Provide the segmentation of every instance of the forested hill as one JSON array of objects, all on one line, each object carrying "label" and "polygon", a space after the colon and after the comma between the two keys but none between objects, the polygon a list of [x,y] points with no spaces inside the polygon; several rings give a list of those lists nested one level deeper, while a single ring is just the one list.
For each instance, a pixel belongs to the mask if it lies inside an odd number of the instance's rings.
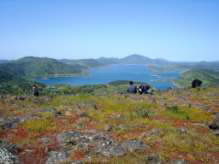
[{"label": "forested hill", "polygon": [[0,69],[0,94],[22,94],[26,93],[26,94],[30,93],[32,89],[32,85],[35,84],[36,84],[41,87],[44,87],[44,85],[33,81],[32,80],[28,80],[19,76],[20,75],[13,74],[7,73],[9,72],[1,71]]},{"label": "forested hill", "polygon": [[24,58],[6,63],[2,64],[0,64],[0,70],[7,72],[13,75],[13,74],[17,75],[21,77],[30,78],[42,77],[61,76],[69,75],[80,74],[87,68],[78,64],[71,65],[65,64],[57,60],[49,58],[29,57],[24,57]]},{"label": "forested hill", "polygon": [[219,85],[219,72],[211,70],[205,69],[192,69],[190,70],[185,72],[181,74],[180,79],[176,80],[176,85],[182,87],[189,87],[191,84],[192,80],[197,79],[203,80],[202,81],[204,86]]}]

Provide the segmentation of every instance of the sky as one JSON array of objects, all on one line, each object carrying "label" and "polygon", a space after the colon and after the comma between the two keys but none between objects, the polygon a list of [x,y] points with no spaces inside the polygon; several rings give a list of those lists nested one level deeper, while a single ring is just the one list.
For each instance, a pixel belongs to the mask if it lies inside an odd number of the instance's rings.
[{"label": "sky", "polygon": [[212,61],[219,60],[219,0],[0,0],[0,59],[17,59],[26,56],[31,56],[48,57],[60,59],[64,58],[73,59],[109,57],[116,57],[120,58],[133,54],[140,54],[152,58],[162,58],[174,61]]}]

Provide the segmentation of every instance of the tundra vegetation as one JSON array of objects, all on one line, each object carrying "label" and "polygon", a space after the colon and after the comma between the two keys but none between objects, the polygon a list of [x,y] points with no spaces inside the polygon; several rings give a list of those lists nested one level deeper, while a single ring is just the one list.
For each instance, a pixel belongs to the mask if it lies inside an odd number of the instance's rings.
[{"label": "tundra vegetation", "polygon": [[155,91],[153,95],[134,95],[125,93],[126,84],[117,84],[115,85],[107,85],[89,86],[74,88],[67,86],[59,86],[55,88],[48,88],[49,91],[39,97],[35,97],[26,95],[20,96],[6,95],[2,95],[0,101],[0,112],[1,116],[0,125],[0,136],[1,140],[0,145],[3,151],[4,145],[13,145],[13,151],[9,150],[16,158],[19,162],[40,164],[47,163],[70,163],[74,162],[101,163],[146,163],[155,162],[172,163],[176,162],[199,163],[219,163],[219,140],[216,132],[207,127],[214,119],[215,113],[219,112],[219,88],[215,87],[211,87],[198,89],[179,89],[164,91]]}]

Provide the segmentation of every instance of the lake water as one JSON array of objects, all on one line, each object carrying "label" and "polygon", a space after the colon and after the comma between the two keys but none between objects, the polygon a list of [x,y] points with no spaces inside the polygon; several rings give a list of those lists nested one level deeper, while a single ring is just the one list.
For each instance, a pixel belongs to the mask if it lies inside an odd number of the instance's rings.
[{"label": "lake water", "polygon": [[146,66],[147,65],[132,65],[114,64],[116,65],[111,65],[102,67],[94,68],[90,69],[88,75],[73,77],[58,77],[46,79],[36,79],[40,82],[48,85],[59,84],[68,84],[76,86],[95,84],[105,84],[113,81],[120,80],[128,80],[146,82],[150,84],[154,87],[160,89],[165,89],[170,87],[174,87],[174,86],[170,80],[175,79],[179,77],[179,71],[174,71],[157,74],[154,73],[149,70]]}]

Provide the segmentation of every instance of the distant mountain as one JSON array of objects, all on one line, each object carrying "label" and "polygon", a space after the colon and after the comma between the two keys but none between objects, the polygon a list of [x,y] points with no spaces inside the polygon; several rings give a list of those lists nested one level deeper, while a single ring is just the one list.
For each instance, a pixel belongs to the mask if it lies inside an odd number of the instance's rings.
[{"label": "distant mountain", "polygon": [[13,75],[18,75],[22,77],[29,78],[44,77],[59,76],[70,75],[79,74],[83,72],[83,71],[87,68],[78,64],[71,65],[65,64],[57,60],[49,58],[29,57],[25,57],[8,63],[1,64],[0,66],[0,70],[3,70]]},{"label": "distant mountain", "polygon": [[98,58],[97,61],[104,65],[114,64],[118,64],[119,63],[119,59],[118,58],[114,58],[100,57],[102,58]]},{"label": "distant mountain", "polygon": [[106,65],[115,64],[119,63],[119,59],[117,58],[110,58],[100,57],[102,58],[94,59],[82,59],[74,60],[66,59],[58,60],[66,64],[71,64],[69,65],[78,64],[88,68],[91,67],[98,67]]},{"label": "distant mountain", "polygon": [[128,64],[146,64],[151,63],[152,59],[151,59],[147,57],[135,54],[133,55],[131,55],[123,58],[119,60],[119,63]]},{"label": "distant mountain", "polygon": [[83,59],[75,60],[64,59],[60,60],[60,61],[66,64],[75,65],[77,64],[85,67],[97,67],[105,65],[103,64],[97,60],[95,59]]},{"label": "distant mountain", "polygon": [[31,57],[25,57],[18,60],[9,61],[1,60],[2,64],[0,64],[0,69],[9,73],[13,75],[18,75],[22,77],[34,78],[39,77],[64,76],[75,75],[75,74],[79,75],[87,71],[91,67],[98,67],[106,65],[115,64],[144,64],[148,66],[152,71],[157,72],[167,71],[177,69],[183,70],[194,69],[207,69],[215,71],[219,71],[219,62],[172,62],[162,59],[151,59],[151,58],[136,54],[135,54],[122,58],[109,58],[103,57],[96,59],[88,59],[72,60],[66,59],[58,60],[49,58]]},{"label": "distant mountain", "polygon": [[123,58],[111,58],[103,57],[96,59],[90,59],[72,60],[65,59],[59,60],[62,62],[66,64],[78,64],[84,66],[91,67],[95,67],[107,65],[114,64],[160,64],[165,64],[170,63],[169,61],[162,59],[153,59],[140,55],[134,54]]},{"label": "distant mountain", "polygon": [[119,63],[126,64],[165,64],[169,63],[169,61],[162,59],[152,59],[141,55],[135,54],[128,56],[119,60]]}]

